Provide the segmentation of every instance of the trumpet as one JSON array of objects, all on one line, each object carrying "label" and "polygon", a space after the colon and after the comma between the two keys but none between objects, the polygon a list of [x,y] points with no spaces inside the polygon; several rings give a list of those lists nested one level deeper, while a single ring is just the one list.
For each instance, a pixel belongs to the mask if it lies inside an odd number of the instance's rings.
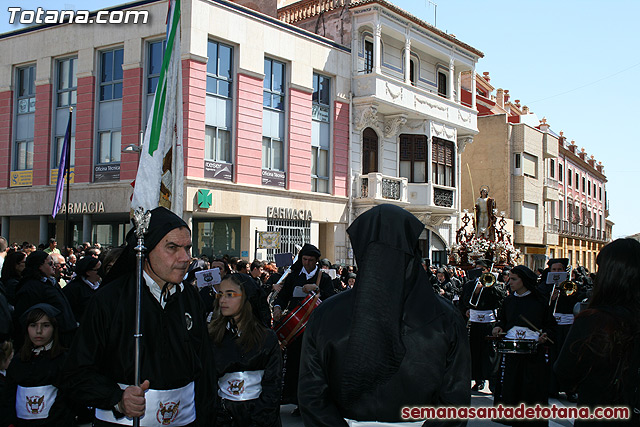
[{"label": "trumpet", "polygon": [[[567,297],[573,295],[578,291],[578,287],[577,283],[571,280],[565,280],[558,285],[553,288],[552,294],[550,298],[554,297],[553,296],[553,292],[555,292],[556,288],[560,290],[560,292],[565,294]],[[557,313],[556,312],[559,297],[554,301],[549,302],[554,305],[553,314]]]},{"label": "trumpet", "polygon": [[[481,297],[482,293],[485,288],[489,288],[495,285],[496,281],[496,278],[492,272],[488,272],[482,274],[476,281],[474,288],[474,292],[472,292],[469,302],[469,305],[473,307],[477,307]],[[482,288],[481,288],[475,301],[473,301],[475,292],[475,288],[479,283],[482,284]],[[492,265],[489,271],[493,270],[493,263]]]}]

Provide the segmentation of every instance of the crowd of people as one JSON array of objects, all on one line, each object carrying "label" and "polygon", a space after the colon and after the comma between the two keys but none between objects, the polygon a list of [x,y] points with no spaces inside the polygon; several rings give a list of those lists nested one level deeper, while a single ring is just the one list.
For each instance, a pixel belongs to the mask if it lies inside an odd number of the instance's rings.
[{"label": "crowd of people", "polygon": [[[416,406],[469,406],[471,393],[489,389],[496,405],[548,404],[548,399],[564,392],[566,399],[590,407],[612,405],[631,407],[635,420],[618,420],[622,426],[637,423],[640,352],[638,318],[640,307],[640,243],[630,239],[615,240],[597,255],[598,275],[581,268],[571,270],[568,258],[550,259],[546,269],[535,272],[524,266],[496,268],[490,260],[476,260],[474,268],[464,270],[456,266],[432,266],[420,253],[418,241],[424,225],[406,210],[385,204],[361,214],[348,229],[357,266],[331,264],[314,245],[304,244],[292,267],[231,257],[191,258],[192,232],[183,220],[164,208],[153,209],[144,242],[147,254],[143,263],[140,335],[136,337],[137,239],[132,229],[124,246],[103,251],[99,244],[59,249],[55,239],[40,249],[28,243],[10,245],[0,237],[0,426],[43,425],[70,426],[92,422],[95,426],[128,425],[137,416],[143,425],[281,426],[280,405],[293,403],[307,426],[366,426],[368,422],[401,423],[402,408]],[[197,272],[218,268],[220,283],[198,286]],[[562,285],[546,279],[551,273],[571,271]],[[139,378],[135,358],[137,339],[141,340]],[[518,422],[504,419],[495,421],[518,426]],[[548,425],[544,419],[526,425]],[[450,422],[464,426],[464,420]]]}]

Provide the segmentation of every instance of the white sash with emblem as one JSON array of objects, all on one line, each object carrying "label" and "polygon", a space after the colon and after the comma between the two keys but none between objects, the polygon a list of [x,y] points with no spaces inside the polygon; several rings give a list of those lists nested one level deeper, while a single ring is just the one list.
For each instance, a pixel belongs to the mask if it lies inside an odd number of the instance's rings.
[{"label": "white sash with emblem", "polygon": [[470,309],[470,321],[476,323],[491,323],[496,321],[495,311],[491,310],[478,310]]},{"label": "white sash with emblem", "polygon": [[17,417],[21,419],[28,420],[46,419],[49,415],[49,412],[56,399],[58,390],[55,386],[50,385],[35,387],[25,387],[17,386],[15,407]]},{"label": "white sash with emblem", "polygon": [[554,316],[558,325],[572,325],[574,322],[574,315],[572,314],[559,313],[555,313]]},{"label": "white sash with emblem", "polygon": [[505,339],[526,340],[536,340],[539,338],[540,334],[528,328],[519,326],[514,326],[506,333]]},{"label": "white sash with emblem", "polygon": [[255,371],[244,371],[228,373],[218,379],[218,395],[222,398],[235,401],[242,401],[255,399],[259,397],[262,391],[261,384],[262,378],[264,374],[264,370],[257,370]]},{"label": "white sash with emblem", "polygon": [[[145,427],[168,426],[184,426],[189,424],[196,420],[195,397],[195,390],[194,381],[185,386],[177,389],[165,390],[156,390],[150,389],[145,392],[146,408],[145,414],[140,419],[140,426]],[[96,418],[103,421],[123,425],[132,425],[132,418],[127,417],[123,417],[119,419],[115,418],[112,410],[104,410],[96,408],[95,413]],[[118,384],[123,390],[129,386],[123,384]]]}]

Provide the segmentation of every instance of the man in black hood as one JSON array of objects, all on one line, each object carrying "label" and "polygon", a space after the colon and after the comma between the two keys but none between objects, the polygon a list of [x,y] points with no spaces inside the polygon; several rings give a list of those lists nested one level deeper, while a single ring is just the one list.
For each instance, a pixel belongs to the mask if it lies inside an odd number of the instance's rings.
[{"label": "man in black hood", "polygon": [[[357,421],[402,422],[403,408],[414,406],[470,406],[470,379],[469,350],[466,329],[461,315],[450,303],[435,295],[422,266],[418,240],[424,225],[410,213],[394,205],[380,205],[360,215],[347,230],[359,270],[354,289],[331,298],[315,310],[305,332],[300,370],[299,395],[300,407],[305,424],[311,426],[347,426],[347,419]],[[454,421],[451,425],[465,425],[466,421]]]},{"label": "man in black hood", "polygon": [[152,210],[148,231],[144,237],[145,251],[141,306],[141,386],[135,386],[134,367],[136,292],[136,263],[135,248],[137,240],[133,230],[127,235],[127,245],[88,306],[65,365],[64,387],[74,400],[86,406],[96,408],[94,426],[129,423],[132,416],[149,420],[161,420],[169,416],[171,424],[179,426],[204,424],[210,417],[211,412],[207,376],[210,350],[202,300],[194,287],[182,283],[190,263],[191,235],[187,223],[162,206]]}]

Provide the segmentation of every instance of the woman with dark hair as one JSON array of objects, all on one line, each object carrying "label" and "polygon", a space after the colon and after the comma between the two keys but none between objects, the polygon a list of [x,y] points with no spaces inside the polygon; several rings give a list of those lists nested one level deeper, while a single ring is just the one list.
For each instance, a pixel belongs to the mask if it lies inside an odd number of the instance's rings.
[{"label": "woman with dark hair", "polygon": [[[54,262],[51,256],[43,251],[36,251],[28,255],[22,277],[16,288],[16,301],[14,313],[14,319],[18,319],[27,309],[35,304],[44,303],[52,305],[62,313],[60,321],[60,330],[61,340],[64,345],[69,345],[77,325],[72,309],[58,284],[52,279],[54,275]],[[22,334],[16,334],[16,341],[22,344]]]},{"label": "woman with dark hair", "polygon": [[[550,368],[548,364],[548,350],[544,344],[552,342],[555,337],[556,323],[547,301],[537,290],[537,274],[524,265],[519,265],[510,270],[509,285],[512,292],[504,301],[498,313],[498,321],[492,332],[494,337],[503,337],[503,341],[499,342],[498,352],[501,353],[500,370],[494,394],[494,405],[517,406],[522,403],[531,406],[548,404],[548,397]],[[549,420],[526,420],[522,421],[504,420],[495,420],[508,425],[547,426]],[[510,345],[510,348],[501,349],[502,345]]]},{"label": "woman with dark hair", "polygon": [[9,416],[11,424],[17,426],[73,426],[74,415],[59,387],[62,380],[62,365],[66,356],[58,335],[59,329],[57,318],[61,312],[49,304],[36,304],[28,309],[20,318],[24,338],[24,342],[18,355],[13,358],[7,370],[5,393],[1,403],[1,412]]},{"label": "woman with dark hair", "polygon": [[261,294],[249,276],[234,274],[225,277],[220,284],[214,305],[213,318],[208,328],[210,337],[212,341],[217,385],[216,425],[224,427],[267,426],[281,426],[279,405],[282,385],[282,358],[278,340],[274,332],[262,325],[258,302]]},{"label": "woman with dark hair", "polygon": [[22,276],[22,273],[25,268],[25,263],[27,255],[24,252],[18,251],[9,253],[5,258],[1,273],[1,280],[7,300],[11,305],[15,305],[15,297],[17,284]]},{"label": "woman with dark hair", "polygon": [[99,272],[101,268],[101,262],[96,258],[89,256],[85,256],[77,262],[75,272],[75,277],[63,288],[63,292],[67,299],[70,305],[76,319],[80,324],[84,315],[85,309],[89,301],[100,287],[101,279]]},{"label": "woman with dark hair", "polygon": [[640,242],[628,238],[616,240],[603,247],[595,260],[598,268],[591,298],[588,307],[577,316],[567,337],[554,368],[559,381],[570,387],[576,387],[578,394],[578,406],[629,406],[632,418],[628,420],[603,420],[596,422],[576,420],[575,425],[602,425],[611,426],[640,424],[639,413],[634,413],[632,405],[637,405],[640,398],[638,392],[640,361],[640,328],[638,324],[638,313],[640,313]]}]

